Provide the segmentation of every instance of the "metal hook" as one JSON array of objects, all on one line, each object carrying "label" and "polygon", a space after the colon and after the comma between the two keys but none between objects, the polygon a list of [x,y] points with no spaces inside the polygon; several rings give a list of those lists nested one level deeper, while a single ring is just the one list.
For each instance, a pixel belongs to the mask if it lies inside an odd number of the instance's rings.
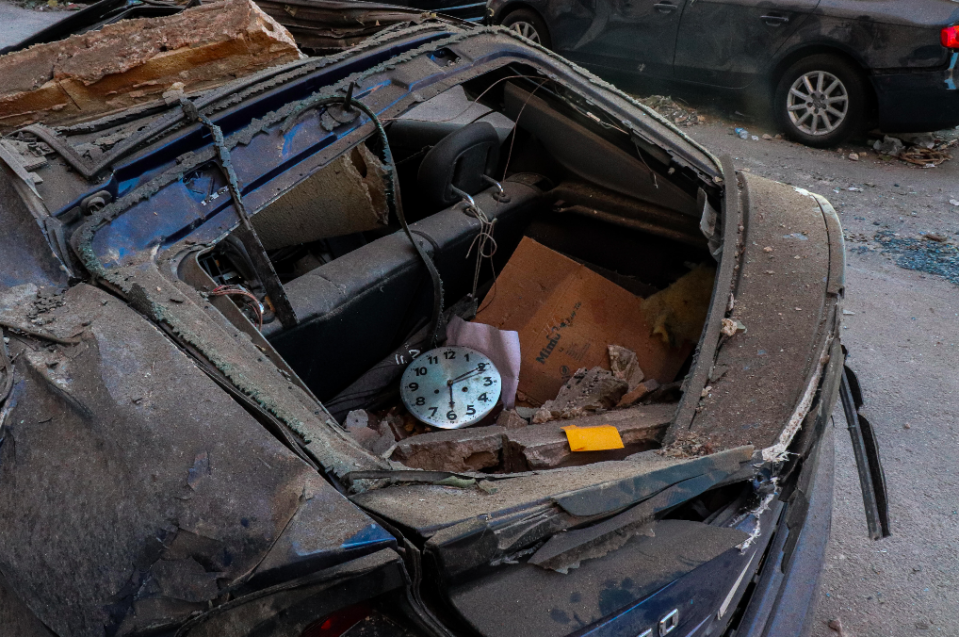
[{"label": "metal hook", "polygon": [[451,185],[451,190],[462,199],[470,205],[468,206],[475,208],[476,206],[475,202],[471,196],[465,192],[459,189],[455,186]]},{"label": "metal hook", "polygon": [[484,174],[480,176],[482,179],[491,185],[495,186],[498,190],[497,195],[501,197],[505,196],[505,192],[504,189],[500,183],[487,175]]}]

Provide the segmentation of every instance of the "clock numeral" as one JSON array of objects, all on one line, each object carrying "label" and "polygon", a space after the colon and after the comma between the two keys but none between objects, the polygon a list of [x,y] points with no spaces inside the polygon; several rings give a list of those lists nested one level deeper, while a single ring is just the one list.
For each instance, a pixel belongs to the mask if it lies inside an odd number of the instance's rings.
[{"label": "clock numeral", "polygon": [[415,405],[420,406],[426,405],[425,404],[425,398],[421,396],[422,397],[417,397],[416,402],[415,400]]},{"label": "clock numeral", "polygon": [[414,382],[411,382],[408,386],[408,388],[412,391],[416,391],[420,388],[419,387],[418,383]]},{"label": "clock numeral", "polygon": [[446,360],[451,360],[455,359],[456,355],[456,351],[444,351],[444,356]]},{"label": "clock numeral", "polygon": [[472,416],[476,414],[476,411],[473,405],[467,405],[467,409],[466,414],[468,416]]},{"label": "clock numeral", "polygon": [[487,395],[485,392],[479,396],[478,399],[479,400],[485,402],[489,402],[489,400]]},{"label": "clock numeral", "polygon": [[428,355],[428,361],[430,364],[434,364],[438,363],[438,357],[430,355],[429,357]]},{"label": "clock numeral", "polygon": [[486,367],[487,367],[486,363],[479,363],[477,369],[481,372],[485,371]]},{"label": "clock numeral", "polygon": [[448,421],[449,420],[454,421],[457,419],[457,415],[454,410],[450,410],[447,414]]},{"label": "clock numeral", "polygon": [[438,410],[438,408],[436,407],[430,407],[431,415],[431,417],[435,417]]},{"label": "clock numeral", "polygon": [[418,367],[420,368],[415,368],[415,372],[417,376],[422,376],[427,374],[427,368],[425,367]]},{"label": "clock numeral", "polygon": [[484,377],[484,386],[489,386],[493,385],[493,382],[492,377]]},{"label": "clock numeral", "polygon": [[471,354],[467,353],[465,355],[465,359],[468,363],[470,360],[470,355]]}]

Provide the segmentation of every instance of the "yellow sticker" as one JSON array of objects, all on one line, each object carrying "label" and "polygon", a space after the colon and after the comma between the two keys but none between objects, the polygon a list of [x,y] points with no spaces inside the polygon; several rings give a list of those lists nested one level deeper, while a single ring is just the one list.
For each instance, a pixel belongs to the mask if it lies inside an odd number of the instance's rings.
[{"label": "yellow sticker", "polygon": [[562,427],[566,434],[572,452],[594,451],[618,449],[625,448],[617,428],[610,425],[580,428],[574,425]]}]

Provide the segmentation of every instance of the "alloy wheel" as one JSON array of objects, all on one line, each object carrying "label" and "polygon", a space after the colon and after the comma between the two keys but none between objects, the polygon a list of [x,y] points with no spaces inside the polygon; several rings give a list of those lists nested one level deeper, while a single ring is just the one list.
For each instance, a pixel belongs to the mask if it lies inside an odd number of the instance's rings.
[{"label": "alloy wheel", "polygon": [[792,124],[801,132],[814,136],[821,136],[833,132],[845,121],[849,111],[849,95],[845,86],[839,78],[832,74],[824,71],[810,71],[797,78],[790,89],[787,101],[787,111]]},{"label": "alloy wheel", "polygon": [[540,36],[533,24],[523,21],[518,21],[509,25],[509,29],[528,39],[537,44],[542,44]]}]

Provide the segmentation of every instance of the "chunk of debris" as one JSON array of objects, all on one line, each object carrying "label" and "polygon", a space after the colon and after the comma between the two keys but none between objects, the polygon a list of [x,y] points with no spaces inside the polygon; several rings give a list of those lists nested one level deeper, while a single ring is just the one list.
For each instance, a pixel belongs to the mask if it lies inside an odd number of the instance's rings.
[{"label": "chunk of debris", "polygon": [[950,154],[942,150],[930,149],[919,147],[914,147],[900,152],[898,158],[903,161],[928,168],[937,166],[952,158]]},{"label": "chunk of debris", "polygon": [[837,637],[846,637],[846,634],[844,632],[841,620],[837,619],[833,619],[827,622],[828,629],[829,628],[836,633],[837,633]]},{"label": "chunk of debris", "polygon": [[[673,405],[645,405],[636,408],[583,417],[572,420],[530,425],[524,428],[507,431],[505,435],[504,462],[506,470],[512,472],[581,465],[603,460],[618,460],[638,452],[656,447],[672,419],[675,409]],[[590,428],[609,425],[617,431],[623,445],[622,450],[573,452],[564,428],[573,425],[579,428]]]},{"label": "chunk of debris", "polygon": [[693,433],[689,433],[678,438],[672,443],[656,452],[656,453],[665,457],[674,458],[693,458],[711,455],[715,450],[710,443],[699,438],[699,436]]},{"label": "chunk of debris", "polygon": [[723,318],[721,332],[724,336],[731,337],[736,335],[739,331],[746,332],[746,327],[742,322],[738,320],[727,318]]},{"label": "chunk of debris", "polygon": [[508,430],[522,428],[528,426],[528,421],[518,414],[516,410],[505,410],[497,417],[496,425]]},{"label": "chunk of debris", "polygon": [[627,392],[633,391],[644,379],[644,371],[640,368],[635,352],[619,345],[609,345],[608,350],[610,362],[610,369],[616,377],[627,382]]},{"label": "chunk of debris", "polygon": [[498,426],[490,426],[467,429],[440,431],[414,436],[401,441],[390,458],[399,461],[409,467],[427,470],[458,472],[479,471],[500,466],[503,446],[503,434],[508,430]]},{"label": "chunk of debris", "polygon": [[873,149],[883,155],[898,156],[905,147],[905,145],[901,139],[887,135],[881,140],[877,140],[873,145]]},{"label": "chunk of debris", "polygon": [[710,442],[704,440],[694,433],[690,433],[678,438],[671,444],[657,451],[656,453],[667,458],[699,458],[703,456],[708,456],[716,451]]},{"label": "chunk of debris", "polygon": [[697,114],[695,110],[687,106],[679,104],[669,96],[654,95],[649,97],[637,100],[646,106],[651,108],[659,114],[676,125],[687,127],[700,124],[705,122],[705,118]]},{"label": "chunk of debris", "polygon": [[[581,264],[528,238],[524,238],[497,279],[496,286],[489,294],[476,320],[503,330],[517,330],[522,348],[521,370],[518,391],[526,396],[528,404],[542,404],[554,397],[569,377],[569,370],[608,365],[608,345],[617,344],[633,351],[645,376],[666,382],[674,379],[693,348],[691,344],[672,348],[652,334],[653,320],[644,308],[643,300]],[[664,323],[678,323],[682,320],[664,319]]]},{"label": "chunk of debris", "polygon": [[660,383],[654,379],[644,381],[628,392],[621,398],[617,406],[619,408],[632,406],[645,398],[661,387]]},{"label": "chunk of debris", "polygon": [[629,387],[627,382],[617,377],[611,372],[600,367],[595,367],[587,371],[585,367],[578,369],[560,391],[554,400],[547,401],[534,415],[532,423],[539,424],[553,420],[564,420],[587,415],[591,412],[608,410],[616,406]]},{"label": "chunk of debris", "polygon": [[349,412],[344,423],[344,428],[358,443],[375,455],[381,455],[386,452],[396,443],[396,439],[387,421],[382,421],[373,414],[364,410],[356,410]]},{"label": "chunk of debris", "polygon": [[55,42],[38,45],[0,57],[0,75],[6,79],[0,91],[0,132],[31,123],[63,124],[163,99],[168,91],[191,92],[206,90],[265,68],[303,58],[290,33],[249,0],[225,0],[190,8],[172,16],[126,20]]}]

